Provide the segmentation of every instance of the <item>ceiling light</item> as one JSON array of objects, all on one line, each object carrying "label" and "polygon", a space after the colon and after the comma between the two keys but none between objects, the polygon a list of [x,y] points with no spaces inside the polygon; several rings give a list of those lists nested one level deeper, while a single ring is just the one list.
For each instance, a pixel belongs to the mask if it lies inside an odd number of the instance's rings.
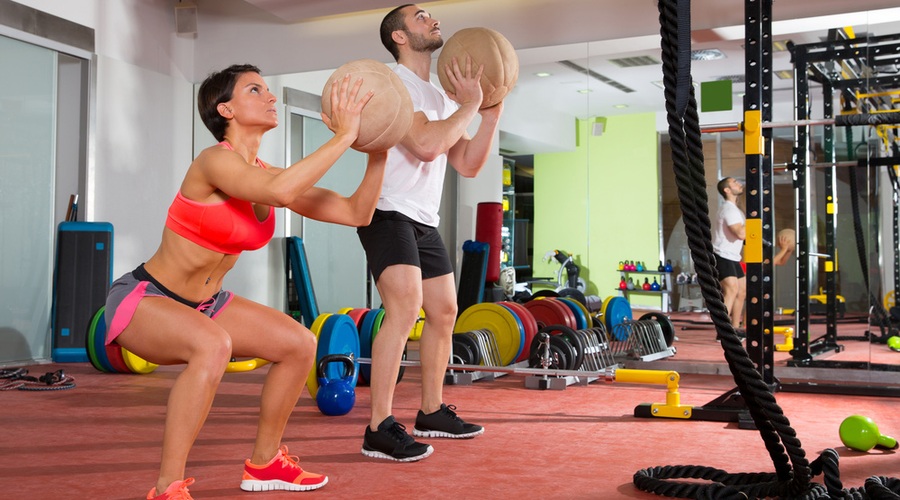
[{"label": "ceiling light", "polygon": [[696,61],[702,61],[715,60],[722,59],[726,57],[722,51],[718,49],[703,49],[699,50],[691,50],[691,60]]},{"label": "ceiling light", "polygon": [[586,94],[592,92],[592,90],[590,89],[580,89],[576,91],[579,93],[584,94]]},{"label": "ceiling light", "polygon": [[546,72],[537,72],[533,74],[535,75],[535,76],[543,78],[543,77],[547,77],[552,75],[552,73]]},{"label": "ceiling light", "polygon": [[617,109],[623,109],[628,108],[628,105],[626,104],[617,104],[613,106],[613,107]]}]

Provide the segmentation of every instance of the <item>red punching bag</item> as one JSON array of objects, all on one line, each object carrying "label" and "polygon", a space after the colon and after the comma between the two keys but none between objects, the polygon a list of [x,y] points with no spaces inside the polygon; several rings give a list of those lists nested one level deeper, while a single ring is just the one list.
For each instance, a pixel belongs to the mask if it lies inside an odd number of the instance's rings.
[{"label": "red punching bag", "polygon": [[482,202],[477,205],[475,240],[489,244],[489,250],[486,277],[486,282],[495,282],[499,281],[500,265],[501,236],[503,217],[503,211],[501,202]]}]

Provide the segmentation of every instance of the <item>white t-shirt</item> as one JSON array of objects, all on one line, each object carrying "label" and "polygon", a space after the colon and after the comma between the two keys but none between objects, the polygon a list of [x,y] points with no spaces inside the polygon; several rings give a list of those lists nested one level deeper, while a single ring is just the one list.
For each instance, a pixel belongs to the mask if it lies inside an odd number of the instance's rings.
[{"label": "white t-shirt", "polygon": [[744,242],[728,227],[735,224],[745,224],[745,219],[744,215],[741,211],[733,202],[726,200],[719,208],[717,223],[713,247],[715,254],[730,260],[739,262],[742,258],[741,254]]},{"label": "white t-shirt", "polygon": [[[414,220],[436,228],[440,220],[438,213],[440,205],[447,161],[446,151],[431,162],[422,162],[400,144],[389,150],[381,195],[376,208],[385,211],[397,211]],[[446,119],[458,109],[458,105],[447,97],[444,91],[430,82],[423,80],[405,66],[398,64],[394,69],[409,91],[412,100],[414,112],[422,111],[430,121]]]}]

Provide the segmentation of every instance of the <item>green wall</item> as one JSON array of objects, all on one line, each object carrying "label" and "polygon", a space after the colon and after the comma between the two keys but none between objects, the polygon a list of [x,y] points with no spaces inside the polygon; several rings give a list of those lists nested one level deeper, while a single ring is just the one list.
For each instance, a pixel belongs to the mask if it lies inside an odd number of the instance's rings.
[{"label": "green wall", "polygon": [[[606,125],[601,136],[591,135],[591,121],[579,121],[577,148],[570,152],[535,155],[534,160],[534,276],[555,277],[560,265],[554,260],[548,263],[543,257],[549,251],[557,249],[576,256],[576,262],[581,268],[581,278],[588,283],[587,294],[604,298],[616,294],[621,274],[616,270],[619,260],[638,260],[655,269],[659,265],[660,243],[660,214],[658,144],[655,115],[648,113],[605,118]],[[631,298],[632,305],[658,308],[662,305],[659,296],[634,294]]]}]

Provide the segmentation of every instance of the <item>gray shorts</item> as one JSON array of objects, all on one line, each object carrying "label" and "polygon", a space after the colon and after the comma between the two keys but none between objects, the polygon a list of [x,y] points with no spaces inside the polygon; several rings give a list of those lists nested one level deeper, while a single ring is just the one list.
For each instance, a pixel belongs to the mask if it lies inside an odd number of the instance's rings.
[{"label": "gray shorts", "polygon": [[106,345],[110,344],[129,324],[141,299],[148,296],[159,297],[167,297],[199,311],[209,317],[214,318],[229,304],[233,297],[233,292],[221,290],[208,299],[200,303],[191,302],[173,293],[167,289],[145,271],[142,264],[133,271],[124,275],[112,283],[107,298],[104,315],[107,328]]}]

